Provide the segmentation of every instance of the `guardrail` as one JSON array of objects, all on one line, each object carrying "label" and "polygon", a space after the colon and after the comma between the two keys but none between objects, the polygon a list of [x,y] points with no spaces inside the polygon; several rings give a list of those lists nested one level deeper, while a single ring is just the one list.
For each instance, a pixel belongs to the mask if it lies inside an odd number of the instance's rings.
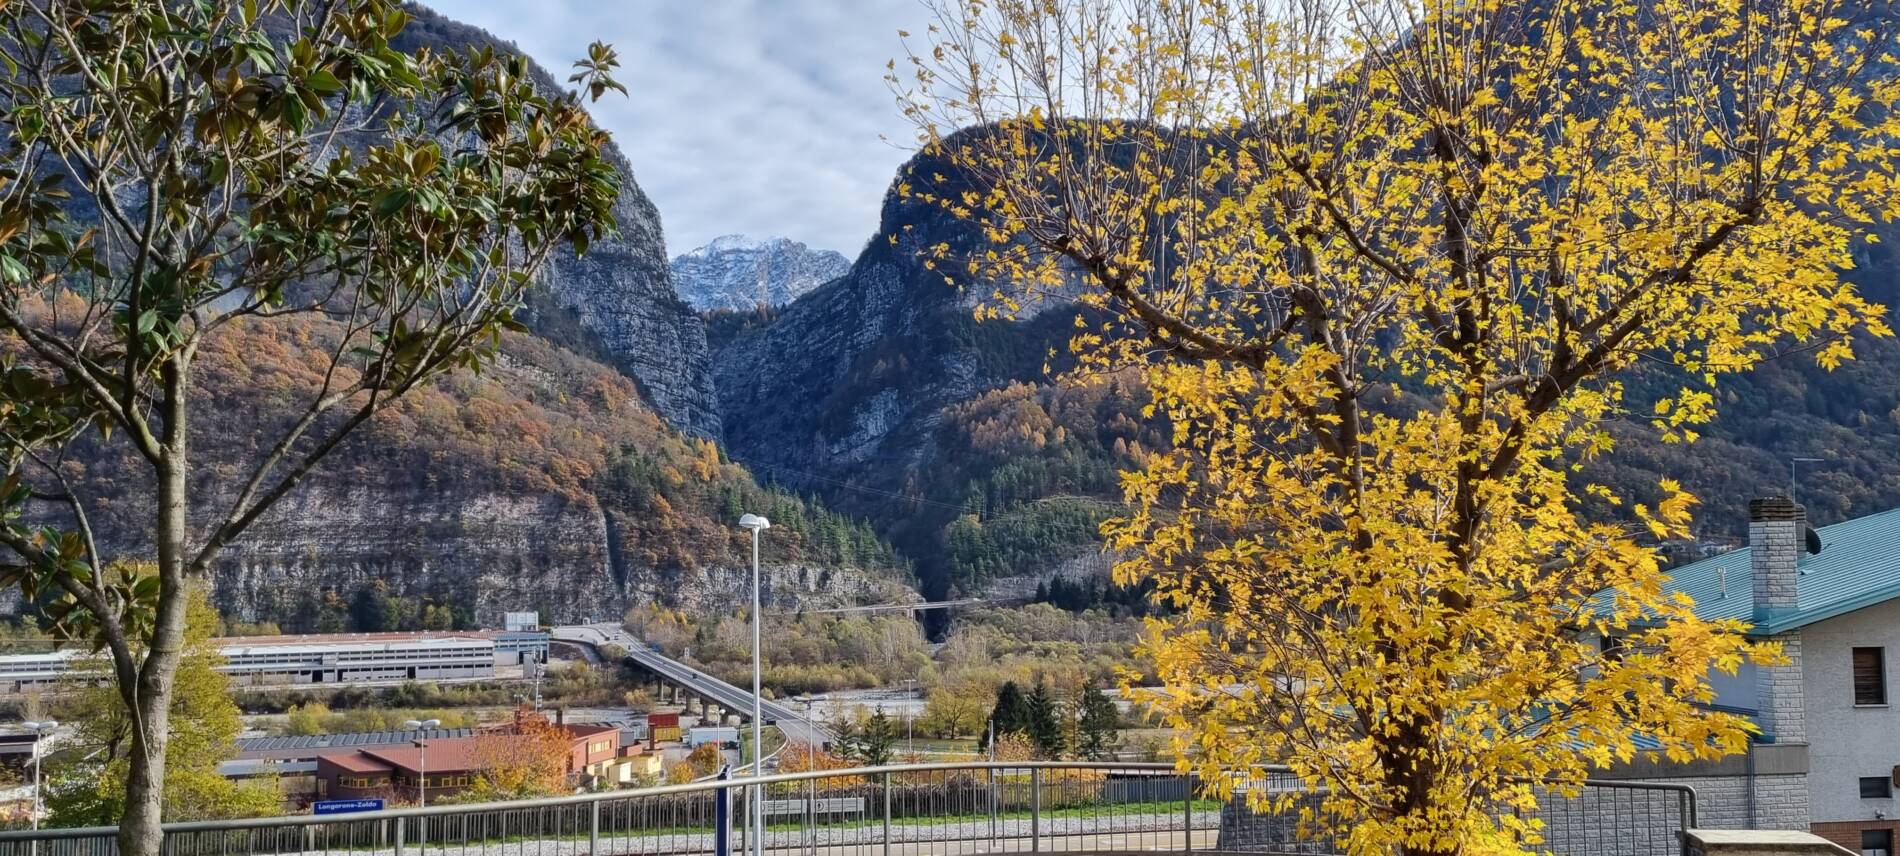
[{"label": "guardrail", "polygon": [[[266,856],[270,854],[361,854],[365,856],[712,856],[747,853],[781,856],[943,856],[1054,851],[1121,852],[1245,851],[1316,856],[1341,852],[1332,836],[1300,820],[1300,810],[1319,797],[1282,768],[1257,768],[1236,784],[1243,792],[1264,789],[1290,798],[1283,810],[1256,813],[1242,798],[1224,802],[1202,798],[1198,780],[1165,764],[1022,762],[924,764],[782,774],[506,803],[453,804],[346,815],[298,816],[166,824],[166,856]],[[1596,856],[1678,856],[1678,832],[1695,824],[1695,791],[1682,785],[1590,782],[1576,798],[1544,793],[1548,843],[1539,849]],[[0,856],[117,856],[113,827],[0,832]],[[753,799],[763,800],[764,829],[751,828]]]}]

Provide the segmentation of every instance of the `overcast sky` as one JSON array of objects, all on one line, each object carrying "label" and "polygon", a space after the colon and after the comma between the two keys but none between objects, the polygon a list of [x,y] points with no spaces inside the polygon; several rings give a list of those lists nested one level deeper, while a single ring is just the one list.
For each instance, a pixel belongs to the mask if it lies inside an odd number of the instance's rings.
[{"label": "overcast sky", "polygon": [[922,30],[923,11],[915,0],[425,0],[433,9],[513,42],[561,79],[594,38],[613,43],[623,64],[618,77],[631,91],[626,99],[611,93],[590,108],[630,160],[637,181],[661,211],[669,255],[677,255],[728,233],[787,237],[853,257],[875,230],[883,193],[909,152],[912,136],[883,82],[885,62],[901,53],[898,29]]}]

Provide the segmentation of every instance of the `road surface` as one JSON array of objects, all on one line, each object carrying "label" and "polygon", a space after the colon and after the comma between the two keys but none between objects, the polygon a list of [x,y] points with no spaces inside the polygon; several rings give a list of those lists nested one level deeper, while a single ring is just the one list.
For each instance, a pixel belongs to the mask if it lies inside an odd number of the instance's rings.
[{"label": "road surface", "polygon": [[[551,628],[551,637],[556,640],[599,646],[606,644],[616,645],[627,651],[628,658],[641,668],[659,676],[664,680],[704,697],[742,717],[749,717],[753,706],[753,697],[749,689],[739,688],[712,675],[658,653],[617,625],[602,623]],[[760,708],[766,724],[775,724],[790,742],[825,744],[834,741],[834,734],[820,724],[806,722],[803,710],[766,698]]]}]

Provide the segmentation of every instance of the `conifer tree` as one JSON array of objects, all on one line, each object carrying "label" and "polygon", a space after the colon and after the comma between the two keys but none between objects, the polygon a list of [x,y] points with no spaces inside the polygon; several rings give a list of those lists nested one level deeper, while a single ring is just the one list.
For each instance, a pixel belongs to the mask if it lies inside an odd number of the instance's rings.
[{"label": "conifer tree", "polygon": [[1062,757],[1066,749],[1057,700],[1047,684],[1039,680],[1025,700],[1028,716],[1026,732],[1042,756],[1050,759]]},{"label": "conifer tree", "polygon": [[1096,685],[1090,684],[1081,693],[1075,705],[1074,717],[1076,721],[1077,743],[1074,749],[1078,756],[1091,760],[1104,760],[1112,758],[1117,745],[1120,714],[1113,701]]}]

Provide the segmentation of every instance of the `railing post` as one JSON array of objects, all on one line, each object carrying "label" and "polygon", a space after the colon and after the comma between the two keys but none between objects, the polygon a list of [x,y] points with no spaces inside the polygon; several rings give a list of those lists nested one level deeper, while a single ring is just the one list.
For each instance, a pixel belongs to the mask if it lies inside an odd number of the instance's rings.
[{"label": "railing post", "polygon": [[1194,831],[1193,816],[1194,791],[1193,784],[1194,773],[1190,771],[1183,777],[1184,789],[1184,837],[1183,852],[1192,852],[1192,836]]},{"label": "railing post", "polygon": [[[731,810],[730,787],[722,786],[717,789],[714,804],[714,852],[715,856],[731,856]],[[730,778],[730,766],[720,769],[719,781],[724,782]]]},{"label": "railing post", "polygon": [[[807,779],[806,827],[804,836],[808,842],[808,853],[812,856],[816,856],[819,838],[817,829],[818,817],[816,806],[816,789],[817,777]],[[806,766],[816,769],[816,765],[808,762]]]},{"label": "railing post", "polygon": [[992,844],[998,840],[998,812],[999,806],[997,777],[995,768],[991,767],[986,769],[988,785],[990,833]]},{"label": "railing post", "polygon": [[1041,821],[1040,812],[1042,799],[1041,788],[1041,767],[1030,767],[1030,793],[1032,852],[1040,852],[1041,836]]},{"label": "railing post", "polygon": [[403,856],[405,845],[405,817],[398,817],[394,819],[394,852],[395,856]]},{"label": "railing post", "polygon": [[600,850],[599,844],[601,803],[598,799],[590,803],[590,823],[589,846],[589,856],[599,856]]},{"label": "railing post", "polygon": [[888,771],[882,774],[883,809],[882,832],[882,851],[885,856],[889,856],[891,849],[892,790],[890,773]]}]

